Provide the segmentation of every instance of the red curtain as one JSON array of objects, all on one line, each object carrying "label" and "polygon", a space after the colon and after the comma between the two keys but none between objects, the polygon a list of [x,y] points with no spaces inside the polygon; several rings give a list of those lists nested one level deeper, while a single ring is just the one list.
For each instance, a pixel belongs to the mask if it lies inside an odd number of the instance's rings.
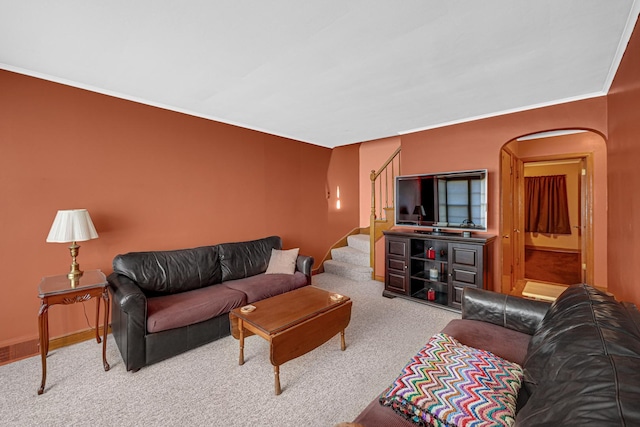
[{"label": "red curtain", "polygon": [[547,176],[525,177],[525,231],[530,232],[552,234],[571,234],[571,230],[569,216],[565,175],[556,175],[552,176]]}]

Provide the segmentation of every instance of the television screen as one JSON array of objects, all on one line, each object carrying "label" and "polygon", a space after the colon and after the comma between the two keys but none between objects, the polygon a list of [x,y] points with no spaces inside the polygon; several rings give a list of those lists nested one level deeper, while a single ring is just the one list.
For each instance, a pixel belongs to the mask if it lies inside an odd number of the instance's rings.
[{"label": "television screen", "polygon": [[397,176],[395,182],[395,224],[399,226],[430,227],[436,229],[460,229],[487,230],[487,170],[478,170],[404,176]]}]

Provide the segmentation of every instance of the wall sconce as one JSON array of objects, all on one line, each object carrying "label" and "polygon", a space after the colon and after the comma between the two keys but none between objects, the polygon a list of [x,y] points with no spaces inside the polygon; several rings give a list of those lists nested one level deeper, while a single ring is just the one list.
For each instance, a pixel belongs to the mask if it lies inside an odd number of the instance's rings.
[{"label": "wall sconce", "polygon": [[337,186],[336,195],[337,198],[336,203],[336,209],[341,209],[340,194],[340,190],[339,186]]},{"label": "wall sconce", "polygon": [[48,236],[45,242],[66,243],[72,243],[69,248],[72,259],[71,267],[67,277],[75,284],[83,273],[79,268],[76,258],[79,252],[79,246],[76,242],[99,238],[96,230],[86,209],[76,209],[72,210],[59,210],[56,215]]}]

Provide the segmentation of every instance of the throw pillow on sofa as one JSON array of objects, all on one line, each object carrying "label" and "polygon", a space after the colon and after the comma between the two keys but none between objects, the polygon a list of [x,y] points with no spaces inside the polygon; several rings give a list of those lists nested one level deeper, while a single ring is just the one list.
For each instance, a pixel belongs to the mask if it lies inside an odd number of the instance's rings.
[{"label": "throw pillow on sofa", "polygon": [[517,395],[520,388],[523,374],[522,369],[519,365],[501,358],[487,351],[465,346],[447,334],[442,333],[432,336],[429,341],[405,367],[401,374],[389,388],[380,396],[380,403],[393,409],[402,416],[418,425],[427,426],[510,426],[514,424]]},{"label": "throw pillow on sofa", "polygon": [[268,266],[265,274],[287,274],[291,275],[295,273],[296,263],[299,251],[299,247],[294,249],[284,250],[272,249]]}]

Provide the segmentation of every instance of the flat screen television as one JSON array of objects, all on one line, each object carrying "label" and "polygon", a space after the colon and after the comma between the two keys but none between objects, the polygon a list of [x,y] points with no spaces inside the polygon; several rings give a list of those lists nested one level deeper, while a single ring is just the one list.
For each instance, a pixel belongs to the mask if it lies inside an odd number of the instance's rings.
[{"label": "flat screen television", "polygon": [[443,230],[454,230],[481,231],[487,229],[487,169],[400,176],[395,177],[395,226],[427,227],[431,228],[436,232]]}]

